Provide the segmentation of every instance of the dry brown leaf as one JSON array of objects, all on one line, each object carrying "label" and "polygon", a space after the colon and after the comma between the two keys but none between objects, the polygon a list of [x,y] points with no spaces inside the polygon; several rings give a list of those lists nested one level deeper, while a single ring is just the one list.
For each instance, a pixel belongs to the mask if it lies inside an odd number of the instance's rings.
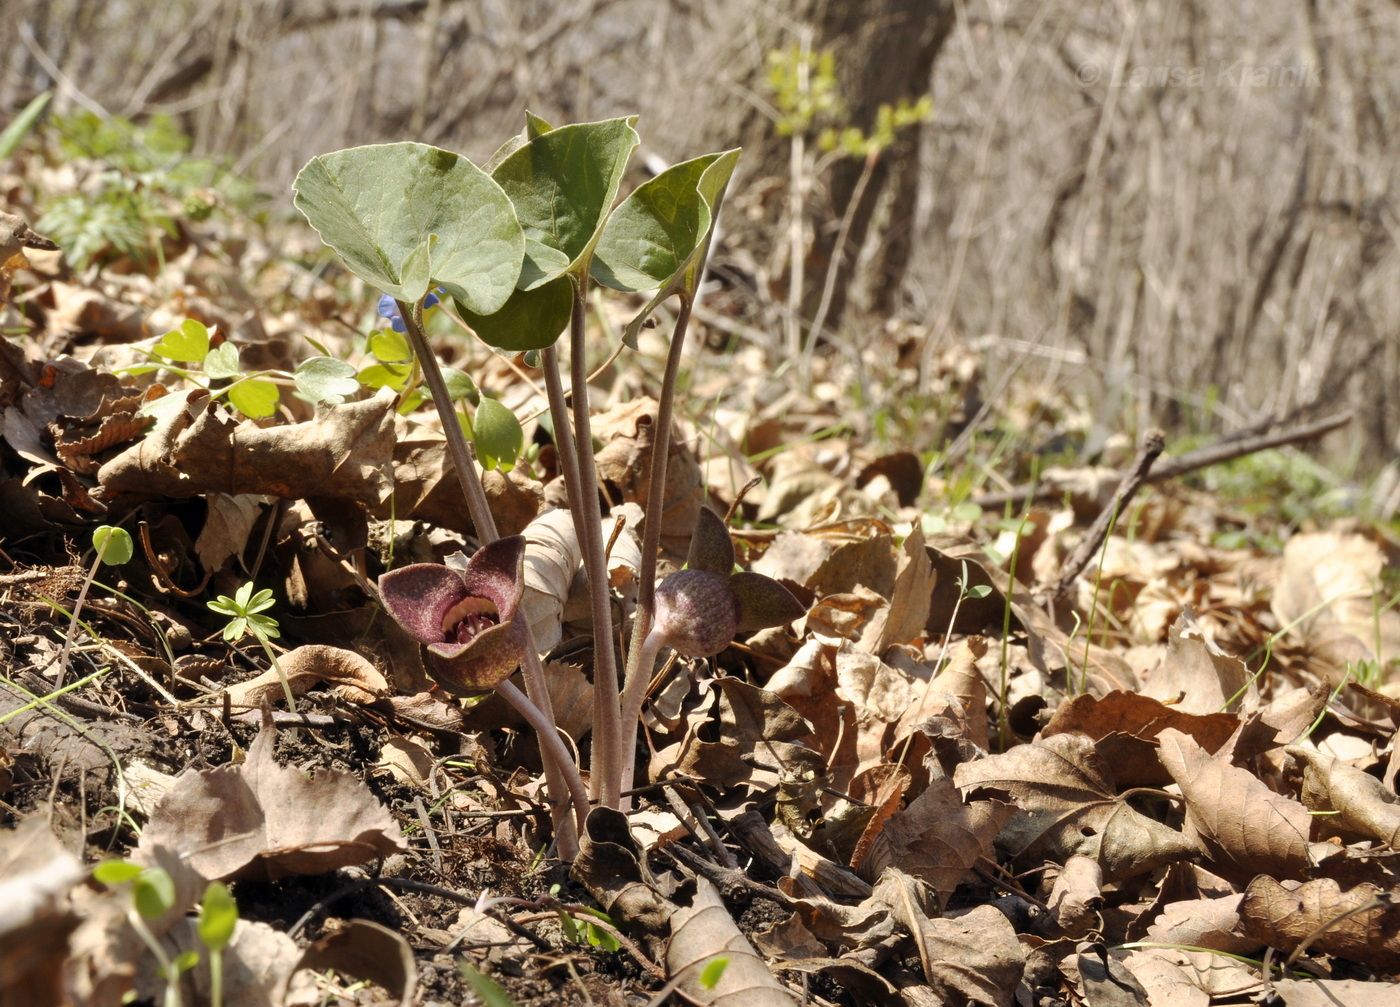
[{"label": "dry brown leaf", "polygon": [[950,779],[936,779],[905,808],[892,816],[875,838],[864,861],[853,864],[868,881],[877,878],[886,868],[895,867],[926,883],[945,903],[979,858],[991,856],[993,840],[1016,809],[1000,801],[982,800],[965,803]]},{"label": "dry brown leaf", "polygon": [[[398,432],[393,445],[393,496],[371,511],[376,517],[421,520],[464,534],[474,530],[467,510],[462,504],[461,490],[447,453],[445,440],[439,428],[400,417],[396,422]],[[505,535],[520,534],[539,513],[544,501],[544,487],[517,467],[506,473],[494,470],[482,474],[482,485],[499,533]]]},{"label": "dry brown leaf", "polygon": [[195,543],[195,552],[203,569],[211,573],[219,571],[230,557],[242,554],[246,548],[251,531],[269,500],[264,497],[242,494],[211,493],[206,496],[208,510],[204,525]]},{"label": "dry brown leaf", "polygon": [[1285,545],[1281,575],[1273,595],[1272,608],[1281,626],[1305,643],[1315,666],[1319,666],[1331,683],[1339,682],[1347,661],[1369,659],[1384,661],[1400,655],[1400,609],[1383,609],[1384,599],[1377,598],[1386,561],[1379,547],[1364,535],[1333,532],[1294,535]]},{"label": "dry brown leaf", "polygon": [[[696,878],[696,895],[691,906],[677,908],[670,920],[671,937],[666,950],[665,962],[669,976],[679,981],[679,988],[692,1002],[729,1007],[794,1007],[798,1002],[774,976],[735,923],[717,890],[707,879]],[[728,958],[728,964],[717,983],[707,988],[700,981],[705,965],[719,957]]]},{"label": "dry brown leaf", "polygon": [[1101,942],[1082,942],[1076,955],[1062,962],[1062,972],[1074,980],[1083,1002],[1098,1007],[1147,1007],[1149,1002],[1147,992],[1132,973],[1116,958],[1110,955]]},{"label": "dry brown leaf", "polygon": [[[302,645],[281,656],[278,661],[294,695],[299,695],[322,683],[329,684],[334,695],[344,702],[367,706],[390,692],[388,682],[368,660],[353,651],[326,645]],[[284,699],[281,681],[276,668],[271,668],[252,679],[227,688],[231,706],[256,709],[267,703],[276,703]]]},{"label": "dry brown leaf", "polygon": [[[658,403],[649,397],[641,397],[616,405],[592,417],[592,434],[604,445],[595,455],[599,480],[609,492],[609,499],[645,506],[651,480],[651,458]],[[669,441],[662,512],[660,516],[662,545],[668,553],[684,555],[698,518],[704,495],[699,464],[685,439],[673,429]]]},{"label": "dry brown leaf", "polygon": [[874,653],[882,655],[894,644],[915,642],[923,635],[927,623],[936,577],[927,552],[921,526],[916,523],[903,545],[889,606],[883,613],[883,623],[874,644]]},{"label": "dry brown leaf", "polygon": [[1188,828],[1193,829],[1202,850],[1210,859],[1213,871],[1242,882],[1261,873],[1293,878],[1303,876],[1313,862],[1309,838],[1312,818],[1301,804],[1271,790],[1255,776],[1209,755],[1188,735],[1170,728],[1159,734],[1161,762],[1179,786],[1186,802]]},{"label": "dry brown leaf", "polygon": [[1303,745],[1291,745],[1285,751],[1304,765],[1302,800],[1309,809],[1316,812],[1332,813],[1325,823],[1328,827],[1342,828],[1400,849],[1400,798],[1375,777],[1340,760]]},{"label": "dry brown leaf", "polygon": [[991,905],[982,905],[954,918],[929,918],[915,881],[892,867],[881,878],[873,897],[889,906],[894,917],[913,934],[929,986],[946,1002],[993,1004],[997,1007],[1011,1007],[1026,963],[1024,952],[1007,917]]},{"label": "dry brown leaf", "polygon": [[[987,654],[987,641],[980,637],[968,637],[952,647],[941,670],[927,682],[916,702],[909,706],[901,716],[893,731],[893,745],[898,746],[932,717],[949,716],[950,709],[956,705],[955,719],[966,725],[965,738],[983,752],[989,746],[989,727],[987,715],[988,687],[976,664]],[[912,758],[921,758],[929,746],[916,735]],[[891,663],[897,668],[901,663],[892,659]]]},{"label": "dry brown leaf", "polygon": [[223,408],[207,399],[158,423],[146,437],[101,467],[97,476],[105,495],[161,496],[182,499],[208,493],[257,494],[290,498],[321,497],[350,499],[377,505],[393,488],[391,463],[394,449],[394,394],[383,391],[371,399],[328,407],[319,405],[315,418],[301,423],[261,427],[251,421],[236,422]]},{"label": "dry brown leaf", "polygon": [[1229,738],[1240,724],[1236,715],[1218,712],[1206,715],[1192,714],[1140,693],[1115,690],[1101,697],[1079,695],[1062,703],[1041,732],[1043,737],[1070,732],[1086,734],[1094,740],[1101,755],[1113,768],[1116,781],[1122,786],[1159,786],[1170,780],[1157,757],[1156,736],[1169,726],[1190,735],[1209,752],[1216,752]]},{"label": "dry brown leaf", "polygon": [[1259,941],[1238,934],[1240,894],[1229,895],[1168,903],[1146,932],[1147,939],[1153,942],[1200,947],[1237,954],[1250,954],[1258,949]]},{"label": "dry brown leaf", "polygon": [[85,873],[75,857],[60,845],[44,817],[31,817],[0,836],[0,1003],[48,1007],[68,1002],[63,985],[63,970],[68,951],[68,938],[80,921],[68,904],[67,893]]},{"label": "dry brown leaf", "polygon": [[1106,881],[1120,880],[1193,855],[1196,847],[1182,834],[1133,810],[1117,796],[1115,786],[1091,739],[1081,734],[1062,734],[1014,747],[1006,752],[956,767],[954,781],[965,794],[981,790],[1003,791],[1013,796],[1018,809],[998,838],[998,843],[1014,856],[1047,857],[1063,862],[1075,854],[1094,858],[1103,868]]},{"label": "dry brown leaf", "polygon": [[1123,959],[1122,964],[1131,974],[1145,992],[1149,1007],[1208,1007],[1211,1000],[1210,995],[1198,986],[1181,966],[1157,949],[1133,951]]},{"label": "dry brown leaf", "polygon": [[1333,879],[1316,879],[1290,888],[1267,876],[1258,876],[1248,884],[1240,909],[1241,928],[1260,942],[1290,953],[1306,940],[1312,952],[1339,956],[1384,972],[1400,969],[1400,906],[1390,893],[1367,883],[1343,891]]},{"label": "dry brown leaf", "polygon": [[1385,981],[1369,982],[1351,979],[1343,980],[1320,979],[1312,980],[1279,979],[1274,982],[1274,991],[1288,1007],[1400,1007],[1400,985]]},{"label": "dry brown leaf", "polygon": [[373,982],[388,991],[399,1005],[413,1004],[417,983],[417,970],[412,949],[400,933],[373,921],[362,919],[353,919],[339,924],[334,930],[313,942],[301,953],[292,970],[309,969],[319,971],[334,969],[344,976]]},{"label": "dry brown leaf", "polygon": [[207,879],[274,879],[301,874],[318,874],[383,857],[406,848],[398,825],[360,780],[344,772],[323,771],[309,778],[293,767],[278,766],[273,756],[275,730],[265,724],[241,765],[228,765],[204,772],[185,771],[157,807],[142,835],[139,849],[149,855],[161,848],[177,852],[191,869]]},{"label": "dry brown leaf", "polygon": [[1205,716],[1219,713],[1238,695],[1248,695],[1249,672],[1242,660],[1225,653],[1210,640],[1188,609],[1181,614],[1170,629],[1168,647],[1162,663],[1144,678],[1143,694],[1167,703],[1180,712]]},{"label": "dry brown leaf", "polygon": [[428,749],[413,739],[392,734],[385,740],[376,767],[386,769],[397,781],[419,789],[427,789],[429,776],[432,770],[434,759]]}]

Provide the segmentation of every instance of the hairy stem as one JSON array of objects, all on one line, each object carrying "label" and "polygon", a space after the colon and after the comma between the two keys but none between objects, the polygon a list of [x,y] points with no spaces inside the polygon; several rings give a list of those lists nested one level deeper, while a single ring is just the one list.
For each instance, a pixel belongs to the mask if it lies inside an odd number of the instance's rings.
[{"label": "hairy stem", "polygon": [[598,782],[600,803],[605,807],[618,808],[621,770],[618,673],[613,640],[612,615],[602,535],[597,475],[591,435],[586,348],[586,295],[587,273],[575,279],[573,290],[574,299],[570,325],[571,353],[572,412],[578,473],[579,535],[588,582],[593,625],[595,698],[593,727],[594,775]]},{"label": "hairy stem", "polygon": [[[456,416],[447,387],[421,323],[421,306],[398,301],[397,305],[405,323],[406,332],[418,360],[443,427],[446,444],[478,538],[482,544],[489,544],[500,537],[488,503],[478,470]],[[576,836],[568,826],[564,796],[583,786],[576,764],[566,751],[562,762],[541,733],[540,740],[547,786],[555,813],[556,838],[562,859],[571,859],[576,850]],[[528,699],[552,726],[555,722],[546,679],[532,631],[525,621],[526,637],[523,667]],[[581,817],[576,826],[582,829]]]},{"label": "hairy stem", "polygon": [[[545,716],[538,706],[507,679],[496,687],[496,691],[521,714],[536,731],[542,750],[562,765],[573,765],[573,757],[559,736],[559,731],[553,720]],[[576,772],[564,774],[580,829],[590,809],[589,797],[580,775]]]},{"label": "hairy stem", "polygon": [[[633,747],[622,752],[623,760],[619,792],[624,793],[633,789],[635,770],[635,740],[640,728],[640,719],[649,681],[662,643],[660,636],[655,631],[648,631],[639,644],[635,642],[628,654],[628,676],[621,700],[622,720],[625,735],[632,737]],[[622,797],[622,811],[630,810],[631,797]],[[641,614],[639,610],[637,624],[640,625]]]},{"label": "hairy stem", "polygon": [[[655,612],[656,572],[660,542],[676,385],[693,301],[689,295],[683,295],[673,331],[661,387],[651,449],[650,474],[641,547],[641,562],[638,578],[638,597],[624,680],[621,729],[621,758],[624,780],[621,791],[630,789],[635,745],[645,685],[650,675],[656,652],[646,661],[642,652],[651,630]],[[628,697],[635,697],[636,711],[632,713]]]}]

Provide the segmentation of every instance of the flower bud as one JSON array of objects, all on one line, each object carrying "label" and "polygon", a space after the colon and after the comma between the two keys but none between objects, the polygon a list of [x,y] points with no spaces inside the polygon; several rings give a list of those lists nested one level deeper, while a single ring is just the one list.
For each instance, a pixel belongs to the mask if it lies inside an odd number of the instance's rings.
[{"label": "flower bud", "polygon": [[716,655],[731,643],[738,627],[738,607],[728,577],[708,570],[686,569],[668,576],[658,587],[656,593],[656,613],[654,630],[668,647],[687,657],[704,657]]}]

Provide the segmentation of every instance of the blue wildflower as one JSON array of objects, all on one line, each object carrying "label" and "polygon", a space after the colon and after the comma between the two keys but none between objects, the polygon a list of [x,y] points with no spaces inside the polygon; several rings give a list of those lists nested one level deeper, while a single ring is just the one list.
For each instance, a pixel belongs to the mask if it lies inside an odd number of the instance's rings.
[{"label": "blue wildflower", "polygon": [[[401,333],[406,331],[405,323],[400,313],[394,298],[387,294],[383,294],[379,300],[377,311],[379,316],[388,320],[393,331]],[[423,306],[425,310],[433,308],[440,302],[436,291],[430,291],[425,298]]]}]

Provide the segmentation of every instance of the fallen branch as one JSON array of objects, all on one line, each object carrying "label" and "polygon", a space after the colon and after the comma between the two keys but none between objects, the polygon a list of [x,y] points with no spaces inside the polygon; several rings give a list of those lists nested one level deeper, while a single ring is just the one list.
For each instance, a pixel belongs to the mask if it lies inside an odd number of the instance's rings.
[{"label": "fallen branch", "polygon": [[1149,433],[1131,469],[1121,480],[1110,503],[1102,509],[1088,531],[1075,550],[1062,566],[1060,577],[1051,589],[1050,598],[1057,601],[1068,595],[1078,578],[1088,566],[1109,534],[1113,524],[1140,488],[1147,480],[1154,464],[1165,448],[1165,436],[1161,430],[1153,429]]},{"label": "fallen branch", "polygon": [[[1154,467],[1145,482],[1158,483],[1265,450],[1313,440],[1349,423],[1353,417],[1353,411],[1349,409],[1315,421],[1270,432],[1256,433],[1251,430],[1242,435],[1227,437],[1215,444],[1182,455]],[[985,493],[972,497],[972,502],[984,509],[1001,509],[1009,503],[1014,505],[1055,500],[1064,494],[1066,486],[1053,480],[1042,480],[1037,483],[1015,486],[1008,490]]]}]

